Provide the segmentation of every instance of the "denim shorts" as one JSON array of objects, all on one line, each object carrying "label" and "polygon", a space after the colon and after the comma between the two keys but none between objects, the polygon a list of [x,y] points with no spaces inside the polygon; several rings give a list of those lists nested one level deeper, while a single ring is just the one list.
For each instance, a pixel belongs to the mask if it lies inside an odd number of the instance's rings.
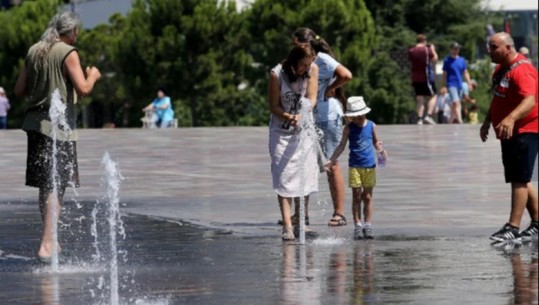
[{"label": "denim shorts", "polygon": [[538,149],[538,135],[534,133],[523,133],[515,136],[508,140],[501,140],[502,159],[506,183],[526,183],[530,182],[533,175]]},{"label": "denim shorts", "polygon": [[330,158],[336,149],[340,142],[342,137],[342,118],[337,119],[329,121],[316,122],[316,127],[323,132],[323,136],[320,139],[320,143],[323,151],[326,158]]},{"label": "denim shorts", "polygon": [[459,102],[461,101],[463,93],[463,90],[456,87],[448,87],[448,91],[450,99],[450,103],[452,103],[456,101]]}]

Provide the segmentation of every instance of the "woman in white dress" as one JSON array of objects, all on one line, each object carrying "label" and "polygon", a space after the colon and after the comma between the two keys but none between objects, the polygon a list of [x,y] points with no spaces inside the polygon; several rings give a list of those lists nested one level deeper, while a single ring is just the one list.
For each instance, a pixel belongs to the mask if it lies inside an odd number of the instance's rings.
[{"label": "woman in white dress", "polygon": [[318,181],[319,169],[317,161],[317,136],[315,131],[312,110],[315,105],[318,88],[318,67],[313,64],[314,54],[309,45],[294,46],[284,61],[273,68],[270,74],[268,97],[269,106],[271,113],[269,132],[269,148],[271,159],[271,169],[273,180],[273,187],[278,196],[283,225],[282,240],[295,240],[290,216],[291,204],[294,197],[303,197],[318,191]]}]

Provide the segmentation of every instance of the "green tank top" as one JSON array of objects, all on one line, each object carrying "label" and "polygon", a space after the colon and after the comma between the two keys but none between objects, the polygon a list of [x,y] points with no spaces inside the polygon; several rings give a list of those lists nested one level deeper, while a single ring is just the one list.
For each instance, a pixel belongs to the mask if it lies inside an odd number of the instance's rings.
[{"label": "green tank top", "polygon": [[73,141],[77,140],[76,127],[76,105],[77,95],[69,78],[63,74],[63,66],[65,59],[71,51],[76,51],[76,48],[63,42],[56,42],[51,48],[45,59],[43,66],[39,67],[36,56],[37,44],[34,44],[29,50],[26,58],[27,80],[27,89],[28,95],[26,99],[28,104],[26,111],[22,129],[26,131],[34,131],[39,132],[47,136],[52,137],[53,130],[49,113],[53,92],[58,89],[61,100],[66,106],[66,121],[69,126],[70,131],[62,130],[56,128],[56,139],[62,141]]}]

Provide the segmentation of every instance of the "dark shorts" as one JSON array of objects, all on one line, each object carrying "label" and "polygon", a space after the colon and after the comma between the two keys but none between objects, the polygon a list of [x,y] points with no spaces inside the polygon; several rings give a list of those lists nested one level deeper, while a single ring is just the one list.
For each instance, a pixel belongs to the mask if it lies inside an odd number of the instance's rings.
[{"label": "dark shorts", "polygon": [[505,179],[506,183],[526,183],[530,182],[533,175],[534,168],[538,150],[538,134],[526,133],[517,135],[510,139],[501,141],[502,159],[504,167]]},{"label": "dark shorts", "polygon": [[432,96],[436,94],[436,89],[434,81],[430,83],[430,89],[427,82],[413,82],[412,85],[414,89],[414,92],[415,96]]},{"label": "dark shorts", "polygon": [[[55,182],[57,187],[62,189],[68,186],[79,187],[79,181],[78,166],[75,141],[56,141],[56,162],[53,162],[53,139],[46,136],[38,132],[28,131],[27,136],[28,140],[27,147],[26,185],[29,186],[52,190]],[[54,163],[57,170],[53,170]],[[53,176],[54,171],[58,175]]]}]

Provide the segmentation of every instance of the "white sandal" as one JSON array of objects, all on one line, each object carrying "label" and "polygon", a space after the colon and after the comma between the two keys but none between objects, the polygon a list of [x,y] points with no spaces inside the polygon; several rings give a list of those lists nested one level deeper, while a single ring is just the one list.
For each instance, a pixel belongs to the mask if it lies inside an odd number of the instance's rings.
[{"label": "white sandal", "polygon": [[290,227],[286,228],[283,228],[282,235],[282,240],[285,241],[291,241],[295,240],[295,235],[294,237],[293,229]]}]

